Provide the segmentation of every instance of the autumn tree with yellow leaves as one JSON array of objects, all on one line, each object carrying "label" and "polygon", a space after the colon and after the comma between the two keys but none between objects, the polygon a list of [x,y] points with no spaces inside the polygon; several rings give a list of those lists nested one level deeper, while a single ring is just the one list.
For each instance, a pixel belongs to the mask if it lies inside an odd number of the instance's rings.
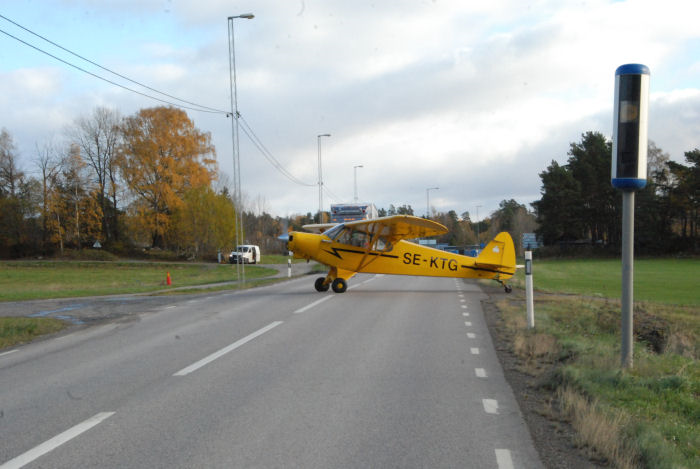
[{"label": "autumn tree with yellow leaves", "polygon": [[178,251],[185,254],[190,258],[200,258],[202,254],[213,253],[230,246],[235,238],[236,216],[233,202],[226,193],[216,193],[212,188],[207,186],[188,190],[184,197],[184,204],[173,213],[171,239]]},{"label": "autumn tree with yellow leaves", "polygon": [[215,152],[209,133],[199,131],[184,111],[171,107],[157,107],[140,110],[137,114],[125,119],[121,127],[123,140],[118,150],[117,164],[133,198],[129,208],[130,224],[135,232],[131,235],[140,234],[149,240],[151,246],[165,248],[175,244],[173,225],[174,214],[185,207],[187,192],[209,187],[216,176]]}]

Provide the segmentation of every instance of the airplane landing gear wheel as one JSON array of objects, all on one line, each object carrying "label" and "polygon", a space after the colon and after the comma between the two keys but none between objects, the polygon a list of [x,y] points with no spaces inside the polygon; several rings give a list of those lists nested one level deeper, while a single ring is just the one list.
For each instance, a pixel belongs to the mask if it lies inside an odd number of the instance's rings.
[{"label": "airplane landing gear wheel", "polygon": [[509,285],[504,285],[504,289],[506,293],[512,293],[512,287]]},{"label": "airplane landing gear wheel", "polygon": [[332,283],[332,288],[335,293],[342,293],[346,291],[347,289],[347,283],[344,279],[340,278],[336,278]]},{"label": "airplane landing gear wheel", "polygon": [[315,289],[319,292],[323,292],[328,291],[328,290],[330,286],[329,284],[324,285],[325,278],[324,277],[320,277],[318,278],[317,278],[314,284]]}]

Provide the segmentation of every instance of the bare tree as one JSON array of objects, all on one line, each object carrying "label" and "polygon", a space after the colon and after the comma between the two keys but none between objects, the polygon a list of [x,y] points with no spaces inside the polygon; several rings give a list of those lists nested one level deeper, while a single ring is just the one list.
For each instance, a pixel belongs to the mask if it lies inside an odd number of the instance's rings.
[{"label": "bare tree", "polygon": [[[46,143],[41,146],[36,145],[37,157],[34,161],[41,174],[42,198],[42,240],[44,252],[47,249],[48,240],[50,209],[50,193],[55,185],[56,179],[61,170],[61,162],[58,156],[58,152],[53,143]],[[61,254],[63,251],[63,244],[61,237],[60,241]]]},{"label": "bare tree", "polygon": [[5,194],[11,197],[15,197],[18,187],[19,182],[24,176],[23,172],[17,167],[16,160],[17,160],[16,149],[12,137],[4,127],[0,132],[0,195]]},{"label": "bare tree", "polygon": [[96,107],[90,116],[77,119],[74,126],[68,130],[69,137],[81,148],[81,153],[85,159],[97,184],[98,203],[102,212],[102,229],[103,235],[110,239],[118,237],[117,203],[118,187],[116,160],[116,151],[121,135],[119,129],[121,118],[117,111],[102,107]]}]

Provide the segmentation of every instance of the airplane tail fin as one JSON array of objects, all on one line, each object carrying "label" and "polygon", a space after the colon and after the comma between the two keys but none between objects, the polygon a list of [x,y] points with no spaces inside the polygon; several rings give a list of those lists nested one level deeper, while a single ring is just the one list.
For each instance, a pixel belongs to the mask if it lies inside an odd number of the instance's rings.
[{"label": "airplane tail fin", "polygon": [[475,266],[484,271],[492,273],[489,277],[501,281],[511,278],[514,274],[516,269],[515,250],[511,236],[506,232],[501,232],[484,248],[476,259]]}]

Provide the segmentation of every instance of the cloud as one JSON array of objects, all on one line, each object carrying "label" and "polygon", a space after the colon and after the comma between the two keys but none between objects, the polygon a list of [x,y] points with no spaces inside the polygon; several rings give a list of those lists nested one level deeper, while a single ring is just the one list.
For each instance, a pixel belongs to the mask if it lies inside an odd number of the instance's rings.
[{"label": "cloud", "polygon": [[[74,19],[88,14],[103,31],[84,30],[97,50],[104,43],[104,59],[124,74],[185,99],[221,109],[230,108],[227,16],[253,11],[255,20],[235,19],[239,109],[269,150],[297,178],[312,184],[317,180],[317,133],[332,133],[323,143],[324,184],[344,202],[353,198],[353,164],[366,166],[357,172],[360,197],[381,206],[411,204],[422,214],[426,187],[440,186],[430,200],[439,210],[474,211],[474,205],[483,205],[481,216],[496,208],[501,200],[513,198],[525,204],[539,198],[539,173],[554,159],[565,163],[570,143],[579,141],[582,133],[591,130],[610,136],[614,71],[621,63],[642,62],[652,69],[652,102],[649,134],[656,144],[682,162],[682,153],[698,146],[698,99],[697,30],[690,2],[590,0],[584,3],[552,1],[516,2],[410,1],[392,2],[348,1],[251,2],[209,1],[127,0],[108,2],[69,0],[51,4],[68,20],[60,23],[65,31],[78,29]],[[158,103],[99,82],[45,60],[46,66],[2,72],[0,85],[15,91],[0,101],[16,141],[26,149],[99,104],[114,107],[127,115]],[[300,186],[284,178],[241,136],[242,187],[251,200],[263,197],[274,214],[317,211],[318,187]],[[231,121],[224,116],[188,112],[198,127],[212,134],[221,170],[231,174]],[[118,45],[125,31],[133,32],[127,49]],[[50,122],[37,116],[51,116]]]}]

